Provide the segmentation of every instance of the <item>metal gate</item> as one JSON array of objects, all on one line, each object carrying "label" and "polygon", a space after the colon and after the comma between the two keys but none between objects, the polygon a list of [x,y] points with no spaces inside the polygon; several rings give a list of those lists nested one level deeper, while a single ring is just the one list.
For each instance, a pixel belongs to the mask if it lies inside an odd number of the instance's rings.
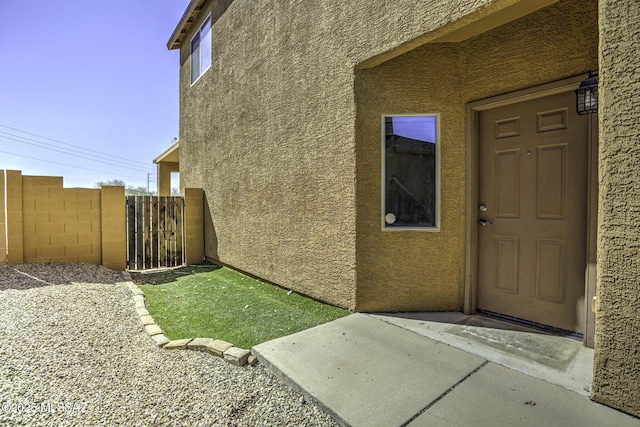
[{"label": "metal gate", "polygon": [[184,264],[184,202],[182,197],[154,196],[126,196],[127,238],[128,253],[127,260],[129,270],[140,270],[164,267],[180,266]]}]

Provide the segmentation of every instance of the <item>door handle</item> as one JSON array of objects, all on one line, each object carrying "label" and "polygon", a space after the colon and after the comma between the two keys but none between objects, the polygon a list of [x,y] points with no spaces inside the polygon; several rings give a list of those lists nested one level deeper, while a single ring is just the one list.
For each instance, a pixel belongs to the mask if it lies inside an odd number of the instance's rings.
[{"label": "door handle", "polygon": [[485,220],[487,219],[481,218],[479,221],[480,226],[484,227],[492,224],[492,222]]}]

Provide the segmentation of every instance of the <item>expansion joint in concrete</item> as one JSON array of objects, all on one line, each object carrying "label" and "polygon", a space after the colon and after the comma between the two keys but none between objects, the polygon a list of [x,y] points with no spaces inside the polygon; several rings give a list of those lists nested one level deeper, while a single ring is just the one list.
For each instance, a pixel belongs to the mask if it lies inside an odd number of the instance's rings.
[{"label": "expansion joint in concrete", "polygon": [[421,415],[427,411],[446,396],[450,393],[461,384],[476,373],[490,362],[486,359],[483,363],[470,372],[447,390],[431,402],[418,412],[412,417],[399,427],[404,427],[408,425]]}]

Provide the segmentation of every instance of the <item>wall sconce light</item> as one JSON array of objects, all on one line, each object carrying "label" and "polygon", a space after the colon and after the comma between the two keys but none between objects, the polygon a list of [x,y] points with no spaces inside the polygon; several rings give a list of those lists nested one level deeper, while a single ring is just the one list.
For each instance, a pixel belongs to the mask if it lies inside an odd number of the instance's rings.
[{"label": "wall sconce light", "polygon": [[582,115],[594,113],[598,112],[598,83],[592,72],[588,70],[588,78],[582,81],[576,92],[576,106],[578,114]]}]

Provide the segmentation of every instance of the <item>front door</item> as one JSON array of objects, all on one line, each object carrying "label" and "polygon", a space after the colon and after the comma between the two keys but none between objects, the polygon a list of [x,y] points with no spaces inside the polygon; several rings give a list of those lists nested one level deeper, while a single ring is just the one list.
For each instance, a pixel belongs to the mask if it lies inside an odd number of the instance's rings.
[{"label": "front door", "polygon": [[479,112],[479,189],[478,308],[584,334],[588,148],[588,118],[575,113],[575,98],[573,92],[565,92]]}]

